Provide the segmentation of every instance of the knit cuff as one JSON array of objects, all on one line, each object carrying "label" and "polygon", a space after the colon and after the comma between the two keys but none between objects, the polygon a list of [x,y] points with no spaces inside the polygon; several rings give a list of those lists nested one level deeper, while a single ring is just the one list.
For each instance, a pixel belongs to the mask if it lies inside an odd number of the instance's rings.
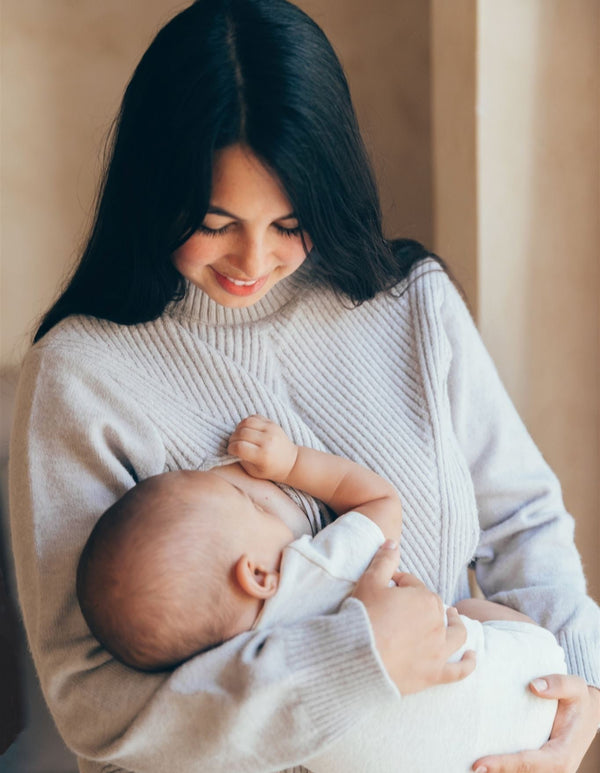
[{"label": "knit cuff", "polygon": [[597,636],[590,638],[568,631],[563,630],[558,632],[557,637],[559,643],[565,652],[568,673],[583,677],[588,684],[600,688],[600,640]]},{"label": "knit cuff", "polygon": [[332,740],[348,729],[373,708],[377,707],[386,696],[401,697],[399,691],[388,675],[376,649],[373,633],[365,607],[356,598],[348,598],[341,607],[337,614],[316,618],[312,622],[313,629],[309,638],[305,626],[298,630],[297,636],[288,631],[288,666],[297,675],[302,704],[316,726],[321,728],[323,735]]}]

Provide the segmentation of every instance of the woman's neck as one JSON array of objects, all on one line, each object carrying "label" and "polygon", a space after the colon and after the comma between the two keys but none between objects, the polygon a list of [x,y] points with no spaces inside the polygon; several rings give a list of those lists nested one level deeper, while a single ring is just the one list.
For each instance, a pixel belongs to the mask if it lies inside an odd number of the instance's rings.
[{"label": "woman's neck", "polygon": [[310,270],[308,258],[293,274],[281,280],[262,298],[252,305],[240,308],[226,307],[216,302],[202,290],[190,282],[186,280],[186,290],[184,298],[168,305],[165,313],[175,318],[184,319],[207,325],[222,325],[226,326],[258,321],[278,312],[287,304],[296,297],[301,289],[307,286]]}]

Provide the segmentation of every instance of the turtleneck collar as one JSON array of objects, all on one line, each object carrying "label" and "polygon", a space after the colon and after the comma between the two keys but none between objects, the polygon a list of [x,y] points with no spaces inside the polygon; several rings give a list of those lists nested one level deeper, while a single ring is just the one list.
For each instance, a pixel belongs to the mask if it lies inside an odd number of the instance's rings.
[{"label": "turtleneck collar", "polygon": [[297,296],[300,290],[306,287],[309,282],[310,266],[308,257],[294,273],[277,282],[274,286],[266,295],[251,306],[240,308],[231,308],[220,305],[202,290],[187,279],[185,285],[186,289],[184,297],[179,301],[172,302],[167,306],[166,313],[175,318],[185,319],[207,325],[233,325],[259,321],[275,313]]}]

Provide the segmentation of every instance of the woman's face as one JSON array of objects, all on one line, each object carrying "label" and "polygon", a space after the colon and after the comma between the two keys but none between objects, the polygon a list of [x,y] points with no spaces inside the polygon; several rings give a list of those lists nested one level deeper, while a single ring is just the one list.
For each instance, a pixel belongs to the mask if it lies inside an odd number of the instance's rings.
[{"label": "woman's face", "polygon": [[[276,283],[296,270],[306,258],[305,247],[297,218],[279,181],[262,164],[250,150],[239,145],[233,145],[215,153],[213,170],[213,184],[209,208],[202,225],[173,255],[174,265],[181,274],[223,306],[237,308],[251,306],[268,293]],[[304,234],[306,249],[310,251],[312,244],[308,235]]]}]

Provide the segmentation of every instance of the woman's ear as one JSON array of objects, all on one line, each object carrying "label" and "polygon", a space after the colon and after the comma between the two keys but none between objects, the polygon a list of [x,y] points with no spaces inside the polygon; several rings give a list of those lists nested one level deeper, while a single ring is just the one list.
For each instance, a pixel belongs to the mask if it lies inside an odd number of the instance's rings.
[{"label": "woman's ear", "polygon": [[248,595],[257,599],[267,599],[274,595],[277,590],[279,582],[279,572],[276,570],[269,570],[260,564],[253,562],[247,554],[243,554],[238,560],[235,566],[235,575],[238,583],[242,590]]}]

